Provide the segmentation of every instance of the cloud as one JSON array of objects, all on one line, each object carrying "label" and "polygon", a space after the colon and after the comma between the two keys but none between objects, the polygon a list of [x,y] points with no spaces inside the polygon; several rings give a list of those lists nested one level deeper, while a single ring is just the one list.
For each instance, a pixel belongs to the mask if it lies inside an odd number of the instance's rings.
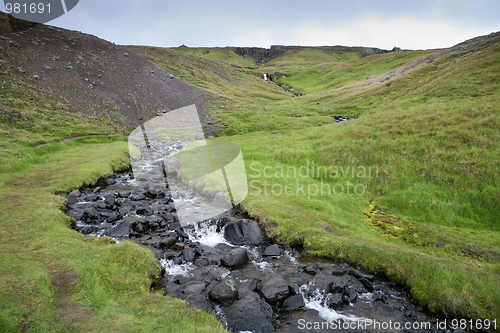
[{"label": "cloud", "polygon": [[394,45],[407,49],[430,49],[450,47],[467,39],[491,33],[496,29],[478,28],[461,26],[457,24],[434,19],[420,19],[405,17],[387,19],[379,17],[367,17],[354,23],[341,26],[323,26],[311,24],[299,26],[294,29],[292,43],[300,45],[309,45],[313,46],[328,45],[371,46],[390,50]]},{"label": "cloud", "polygon": [[296,0],[259,0],[251,4],[226,0],[203,1],[199,0],[169,1],[152,0],[144,2],[125,0],[88,0],[80,2],[73,11],[49,23],[65,28],[83,31],[120,44],[137,44],[170,47],[185,44],[189,46],[255,46],[268,47],[273,44],[296,45],[326,45],[371,46],[387,49],[397,45],[403,48],[414,49],[444,48],[477,36],[500,30],[500,23],[497,16],[500,5],[498,0],[471,1],[467,0],[426,0],[416,1],[382,0],[376,2],[369,0],[314,0],[307,2]]}]

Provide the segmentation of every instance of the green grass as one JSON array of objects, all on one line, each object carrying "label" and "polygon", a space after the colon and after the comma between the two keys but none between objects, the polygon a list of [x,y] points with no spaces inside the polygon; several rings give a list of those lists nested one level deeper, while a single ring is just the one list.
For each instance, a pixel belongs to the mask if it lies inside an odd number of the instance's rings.
[{"label": "green grass", "polygon": [[204,58],[213,60],[234,66],[239,67],[243,67],[252,68],[256,65],[254,60],[247,56],[240,56],[235,53],[233,48],[229,47],[221,48],[198,48],[180,47],[175,50],[182,52],[199,56]]},{"label": "green grass", "polygon": [[81,139],[66,143],[25,149],[33,157],[14,170],[0,173],[0,199],[2,206],[0,213],[0,261],[0,332],[151,332],[155,331],[176,332],[225,332],[213,316],[192,307],[181,301],[165,297],[162,292],[150,292],[151,280],[159,274],[159,265],[150,251],[130,242],[115,244],[111,240],[86,238],[77,232],[70,229],[71,219],[63,213],[65,199],[55,193],[69,191],[85,184],[92,184],[102,175],[110,175],[114,172],[128,167],[129,161],[126,154],[128,146],[123,137]]},{"label": "green grass", "polygon": [[[393,53],[368,56],[355,61],[342,62],[338,61],[333,61],[317,62],[311,61],[309,64],[309,58],[306,54],[301,57],[296,57],[296,61],[303,60],[310,65],[302,68],[290,66],[291,68],[286,71],[287,77],[280,79],[276,82],[291,89],[296,93],[308,94],[318,92],[335,89],[364,80],[371,75],[379,75],[403,65],[413,59],[432,52],[432,51],[405,51]],[[267,65],[263,68],[273,70],[276,66],[278,70],[282,64],[273,66],[271,61],[271,65]],[[276,62],[281,59],[277,59]]]},{"label": "green grass", "polygon": [[[220,78],[212,77],[204,88],[220,95],[211,107],[211,112],[227,125],[226,136],[215,141],[231,141],[241,146],[247,170],[249,194],[242,206],[261,219],[271,237],[288,243],[297,237],[304,237],[306,250],[310,253],[350,262],[392,279],[408,287],[415,298],[431,310],[452,317],[477,318],[500,318],[500,225],[498,217],[500,206],[500,152],[498,148],[500,121],[500,103],[498,99],[500,37],[492,36],[486,39],[470,42],[468,47],[433,51],[404,51],[360,58],[359,50],[346,48],[340,56],[337,50],[290,48],[255,70],[225,69],[242,76],[239,85],[226,85]],[[199,74],[185,77],[195,84],[212,70],[198,65],[206,59],[178,55],[179,51],[156,49],[148,59],[167,69],[182,68],[181,64],[198,68]],[[298,98],[276,90],[276,85],[255,81],[255,75],[277,72],[288,75],[277,82],[307,95]],[[310,169],[313,164],[317,167],[327,167],[328,174],[293,175],[293,171]],[[337,125],[331,115],[359,115],[356,120]],[[371,176],[357,172],[363,168],[375,171]],[[357,188],[359,195],[348,195],[348,181],[351,194]],[[349,168],[356,167],[356,173],[345,172]],[[340,185],[344,186],[344,193],[339,195]],[[379,75],[367,81],[367,75]]]},{"label": "green grass", "polygon": [[[347,261],[405,285],[416,299],[431,310],[453,317],[500,319],[500,226],[498,216],[500,205],[500,151],[499,147],[500,107],[497,88],[500,81],[500,36],[492,36],[468,42],[468,47],[434,51],[405,51],[361,58],[359,48],[288,48],[258,68],[246,68],[247,59],[235,57],[229,49],[165,49],[149,47],[129,47],[164,70],[216,95],[209,106],[210,113],[226,127],[225,136],[214,141],[231,141],[241,146],[247,170],[249,195],[242,205],[261,220],[271,238],[287,242],[303,236],[305,249],[312,254]],[[128,331],[163,329],[169,331],[221,331],[214,318],[148,290],[150,279],[159,270],[150,252],[133,245],[90,242],[68,228],[69,220],[59,211],[64,202],[53,193],[79,187],[124,166],[126,145],[118,137],[90,138],[33,149],[34,144],[55,141],[79,134],[109,134],[121,130],[105,125],[100,131],[86,119],[68,124],[69,115],[53,101],[28,100],[29,93],[11,83],[3,85],[1,104],[21,114],[3,113],[0,122],[1,203],[0,223],[2,260],[0,301],[0,321],[7,332],[25,329],[36,331]],[[298,98],[261,78],[262,73],[287,73],[280,83],[306,95]],[[61,320],[65,303],[74,306],[84,319],[89,310],[93,319],[75,323]],[[55,286],[59,274],[74,274],[75,285],[63,294]],[[32,126],[34,111],[42,112],[50,128]],[[337,125],[331,115],[359,115],[359,119]],[[312,163],[321,171],[311,175]],[[373,73],[379,76],[366,81]]]},{"label": "green grass", "polygon": [[64,100],[48,99],[42,96],[38,90],[29,86],[13,69],[3,67],[3,72],[0,73],[0,82],[1,86],[0,93],[0,146],[12,149],[21,149],[26,146],[33,146],[88,134],[111,134],[125,131],[122,125],[118,125],[109,118],[98,118],[69,111],[71,106]]}]

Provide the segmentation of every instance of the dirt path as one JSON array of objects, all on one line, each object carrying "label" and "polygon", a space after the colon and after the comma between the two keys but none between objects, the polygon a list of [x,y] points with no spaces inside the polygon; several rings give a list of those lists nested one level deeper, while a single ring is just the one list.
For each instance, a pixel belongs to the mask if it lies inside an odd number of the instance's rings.
[{"label": "dirt path", "polygon": [[63,143],[71,141],[82,138],[90,137],[107,136],[123,136],[120,134],[113,134],[109,135],[103,134],[94,134],[90,135],[80,136],[68,138],[61,141],[48,143],[38,145],[34,146],[34,148],[38,148],[43,146],[55,144],[59,143]]}]

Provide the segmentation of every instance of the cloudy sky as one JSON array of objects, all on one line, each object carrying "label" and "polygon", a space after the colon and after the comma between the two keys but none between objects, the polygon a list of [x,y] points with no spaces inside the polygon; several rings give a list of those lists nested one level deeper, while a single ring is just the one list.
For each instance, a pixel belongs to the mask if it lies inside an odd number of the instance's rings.
[{"label": "cloudy sky", "polygon": [[122,45],[132,44],[171,47],[183,44],[193,47],[210,46],[253,46],[268,47],[275,44],[288,45],[330,45],[369,46],[387,49],[397,46],[407,49],[425,49],[449,47],[470,38],[500,30],[500,0],[285,0],[256,0],[252,1],[222,0],[81,0],[73,10],[48,24],[95,35]]}]

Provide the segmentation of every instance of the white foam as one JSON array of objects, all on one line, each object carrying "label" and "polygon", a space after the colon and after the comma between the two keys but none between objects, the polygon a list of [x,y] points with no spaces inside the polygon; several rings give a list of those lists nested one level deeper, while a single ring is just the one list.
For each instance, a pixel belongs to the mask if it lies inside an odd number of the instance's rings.
[{"label": "white foam", "polygon": [[312,309],[318,311],[320,317],[327,321],[336,321],[340,319],[347,321],[359,321],[364,319],[353,315],[344,315],[334,310],[322,305],[324,297],[324,293],[320,290],[315,287],[312,293],[308,293],[310,297],[307,297],[305,291],[311,289],[311,286],[305,285],[300,286],[300,290],[304,298],[305,308]]},{"label": "white foam", "polygon": [[178,275],[186,276],[190,274],[188,273],[195,268],[193,264],[191,263],[178,264],[174,264],[172,260],[160,259],[160,264],[165,270],[167,275],[175,276]]},{"label": "white foam", "polygon": [[196,223],[193,229],[187,230],[185,231],[189,236],[189,240],[198,242],[202,245],[213,247],[217,245],[222,243],[230,245],[224,237],[223,232],[217,232],[217,226],[215,225],[208,226],[203,224],[200,228]]},{"label": "white foam", "polygon": [[286,251],[285,249],[284,254],[285,252],[285,258],[293,264],[298,264],[296,257],[294,257],[290,251]]},{"label": "white foam", "polygon": [[261,262],[251,261],[252,264],[256,266],[263,271],[265,271],[265,270],[270,268],[271,265],[267,262]]},{"label": "white foam", "polygon": [[367,303],[369,303],[371,302],[373,298],[373,294],[371,293],[363,293],[358,296],[358,299]]},{"label": "white foam", "polygon": [[[223,324],[224,328],[228,328],[226,316],[224,312],[222,310],[220,305],[216,305],[215,304],[213,313],[219,321]],[[251,331],[250,333],[252,333]]]}]

